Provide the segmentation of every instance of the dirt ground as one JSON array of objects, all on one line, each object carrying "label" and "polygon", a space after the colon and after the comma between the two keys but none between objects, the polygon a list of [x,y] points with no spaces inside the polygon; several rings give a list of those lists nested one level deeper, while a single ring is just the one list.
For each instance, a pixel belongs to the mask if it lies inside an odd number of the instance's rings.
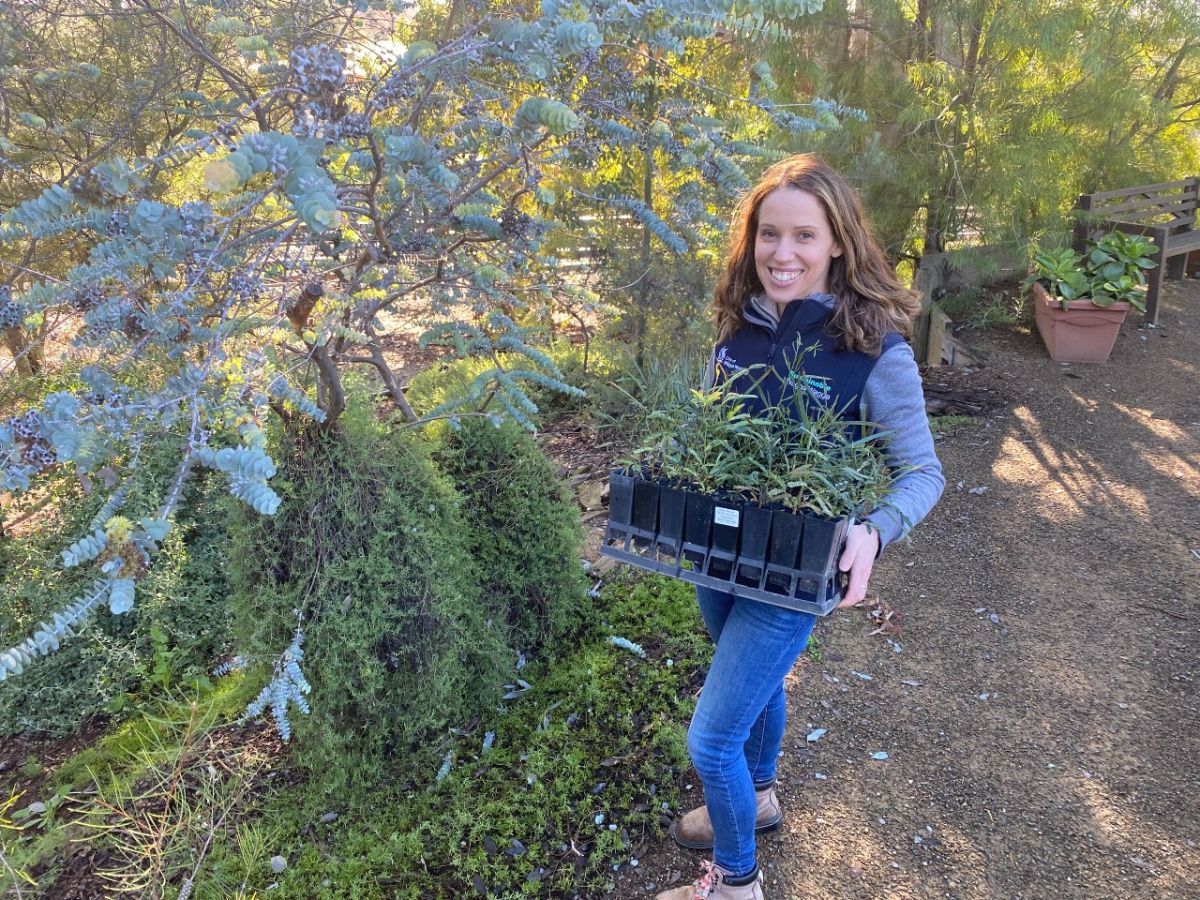
[{"label": "dirt ground", "polygon": [[[976,428],[962,428],[938,444],[948,483],[943,500],[906,545],[890,547],[877,567],[871,591],[902,616],[902,631],[891,645],[864,611],[842,611],[820,625],[820,658],[805,658],[791,675],[788,733],[780,771],[785,828],[759,844],[768,900],[808,898],[1200,898],[1200,719],[1196,686],[1200,600],[1200,282],[1167,283],[1158,329],[1127,321],[1108,365],[1059,366],[1047,357],[1036,334],[1024,327],[998,328],[969,336],[987,362],[976,371],[933,369],[926,380],[952,379],[965,388],[992,389],[1003,403]],[[621,871],[616,900],[643,898],[693,877],[699,857],[664,840]],[[805,737],[818,727],[828,731],[811,744]]]}]

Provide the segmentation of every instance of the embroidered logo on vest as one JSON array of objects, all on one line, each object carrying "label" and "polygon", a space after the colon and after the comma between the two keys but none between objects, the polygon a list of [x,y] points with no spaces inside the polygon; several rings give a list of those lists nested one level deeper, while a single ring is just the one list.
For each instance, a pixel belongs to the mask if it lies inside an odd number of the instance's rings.
[{"label": "embroidered logo on vest", "polygon": [[798,385],[802,385],[806,393],[820,404],[828,405],[832,397],[831,381],[828,377],[814,376],[808,375],[801,371],[791,371],[787,381],[794,391]]},{"label": "embroidered logo on vest", "polygon": [[715,361],[717,367],[726,372],[738,372],[746,368],[738,363],[729,353],[727,348],[722,346],[718,351]]}]

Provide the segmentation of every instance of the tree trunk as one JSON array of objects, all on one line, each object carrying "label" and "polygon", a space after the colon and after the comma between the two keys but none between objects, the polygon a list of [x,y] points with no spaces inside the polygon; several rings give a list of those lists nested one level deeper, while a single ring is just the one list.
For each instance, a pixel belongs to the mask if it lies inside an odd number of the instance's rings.
[{"label": "tree trunk", "polygon": [[24,376],[35,376],[42,370],[42,353],[40,345],[30,337],[21,326],[14,326],[3,329],[4,342],[12,355],[15,362],[17,372]]}]

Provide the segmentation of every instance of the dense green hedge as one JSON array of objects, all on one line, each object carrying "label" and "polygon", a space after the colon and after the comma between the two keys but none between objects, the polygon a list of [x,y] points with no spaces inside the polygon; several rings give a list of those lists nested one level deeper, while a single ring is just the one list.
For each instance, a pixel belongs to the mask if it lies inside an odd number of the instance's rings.
[{"label": "dense green hedge", "polygon": [[464,547],[479,567],[483,603],[492,620],[503,625],[507,645],[525,652],[549,648],[577,628],[587,611],[586,581],[579,562],[583,549],[580,521],[571,497],[554,464],[539,449],[532,436],[510,421],[495,425],[488,419],[472,418],[446,433],[444,448],[437,459],[462,495],[465,524]]},{"label": "dense green hedge", "polygon": [[286,433],[280,437],[279,474],[271,481],[283,501],[274,517],[243,516],[235,530],[230,566],[235,645],[262,669],[288,644],[299,619],[305,632],[303,669],[312,686],[312,715],[292,715],[298,760],[331,781],[370,782],[386,769],[392,777],[438,765],[450,727],[463,724],[496,705],[520,653],[544,648],[576,627],[587,599],[580,567],[579,519],[552,466],[529,437],[507,426],[471,425],[448,436],[439,458],[453,477],[440,473],[432,453],[437,444],[411,430],[390,431],[361,400],[344,416],[336,430]]}]

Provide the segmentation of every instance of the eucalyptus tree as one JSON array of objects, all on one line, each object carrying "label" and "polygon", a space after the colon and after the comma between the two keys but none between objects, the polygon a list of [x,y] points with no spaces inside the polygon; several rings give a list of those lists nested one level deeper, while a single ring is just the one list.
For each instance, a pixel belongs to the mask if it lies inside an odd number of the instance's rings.
[{"label": "eucalyptus tree", "polygon": [[[817,7],[817,0],[633,0],[505,7],[473,2],[391,4],[366,17],[349,8],[214,3],[160,7],[147,0],[83,8],[102,26],[108,15],[158,36],[188,80],[166,103],[155,89],[158,141],[102,140],[52,179],[43,164],[14,157],[30,142],[19,135],[3,148],[9,173],[50,183],[0,217],[13,290],[3,298],[4,315],[69,345],[79,370],[72,384],[0,423],[0,489],[24,493],[51,468],[111,475],[112,492],[86,535],[73,535],[62,564],[95,566],[94,584],[0,658],[0,680],[52,651],[102,603],[117,614],[133,606],[137,580],[163,541],[188,479],[201,467],[224,475],[230,492],[264,515],[279,505],[266,430],[269,415],[320,442],[346,408],[346,375],[361,368],[377,379],[401,421],[418,422],[385,348],[389,327],[413,304],[441,319],[428,337],[490,362],[467,390],[428,416],[508,415],[530,428],[537,410],[524,388],[532,383],[570,392],[552,361],[533,344],[520,312],[557,289],[561,272],[543,242],[567,198],[625,212],[674,253],[689,247],[679,233],[712,213],[697,196],[681,189],[664,208],[624,189],[621,178],[587,183],[575,174],[630,144],[632,126],[621,122],[647,71],[672,71],[696,42],[790,21]],[[729,179],[738,132],[719,121],[741,93],[742,115],[787,130],[812,130],[812,121],[771,101],[760,88],[730,85],[712,110],[678,80],[656,79],[659,115],[634,135],[661,145],[672,166],[702,168],[719,184]],[[146,442],[166,440],[179,448],[177,469],[163,495],[126,510],[128,478]],[[254,710],[272,709],[285,732],[288,703],[304,708],[298,632]],[[62,247],[73,264],[61,271],[14,258],[33,244]],[[48,110],[43,130],[67,140],[79,126]],[[44,125],[27,116],[24,127],[40,133]]]}]

